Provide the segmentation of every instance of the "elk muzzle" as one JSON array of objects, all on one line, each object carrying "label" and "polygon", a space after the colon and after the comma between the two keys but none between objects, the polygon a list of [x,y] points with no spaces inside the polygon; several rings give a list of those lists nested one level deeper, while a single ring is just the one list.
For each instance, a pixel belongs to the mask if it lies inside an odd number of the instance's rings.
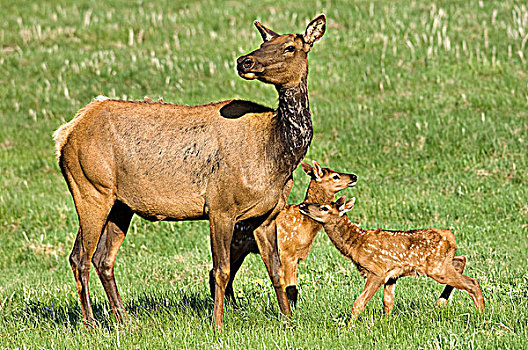
[{"label": "elk muzzle", "polygon": [[350,181],[348,186],[351,187],[355,186],[357,182],[357,176],[355,174],[351,174],[351,181]]},{"label": "elk muzzle", "polygon": [[245,55],[247,56],[242,56],[237,59],[237,69],[238,73],[242,78],[250,80],[257,78],[257,74],[263,72],[263,67],[259,64],[257,62],[254,57],[249,55]]},{"label": "elk muzzle", "polygon": [[299,204],[299,209],[302,214],[308,215],[309,213],[308,204],[306,203],[303,203]]}]

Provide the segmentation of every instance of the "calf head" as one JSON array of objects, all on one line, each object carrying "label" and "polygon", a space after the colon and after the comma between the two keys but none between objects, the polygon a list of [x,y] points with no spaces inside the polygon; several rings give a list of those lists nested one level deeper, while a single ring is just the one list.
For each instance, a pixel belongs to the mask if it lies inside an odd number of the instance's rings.
[{"label": "calf head", "polygon": [[301,163],[302,168],[307,175],[310,176],[317,186],[326,192],[334,194],[347,188],[355,186],[357,182],[357,175],[350,173],[343,173],[337,172],[329,168],[323,168],[314,160],[312,162],[313,166],[305,162]]},{"label": "calf head", "polygon": [[319,223],[324,224],[334,221],[339,220],[345,213],[353,208],[355,201],[354,197],[346,202],[346,197],[342,196],[336,201],[328,204],[312,203],[303,203],[299,205],[299,209],[301,213],[308,216]]}]

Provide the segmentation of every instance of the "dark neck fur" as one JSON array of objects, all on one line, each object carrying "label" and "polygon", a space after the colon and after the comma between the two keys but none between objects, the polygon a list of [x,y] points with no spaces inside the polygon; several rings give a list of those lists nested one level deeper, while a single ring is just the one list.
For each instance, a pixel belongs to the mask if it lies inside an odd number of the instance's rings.
[{"label": "dark neck fur", "polygon": [[304,157],[312,140],[313,132],[307,89],[307,80],[305,76],[299,84],[291,87],[277,86],[279,97],[279,104],[276,113],[277,128],[276,139],[272,140],[275,145],[280,145],[272,150],[279,168],[291,173]]}]

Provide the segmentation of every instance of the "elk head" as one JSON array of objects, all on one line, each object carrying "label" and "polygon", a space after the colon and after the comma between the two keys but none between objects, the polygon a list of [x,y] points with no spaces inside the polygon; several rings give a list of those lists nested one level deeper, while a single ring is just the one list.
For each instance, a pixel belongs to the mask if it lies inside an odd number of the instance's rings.
[{"label": "elk head", "polygon": [[343,196],[336,201],[329,204],[309,203],[303,203],[299,205],[299,209],[301,213],[308,216],[319,223],[324,224],[340,218],[353,208],[355,201],[355,197],[347,201],[345,197]]},{"label": "elk head", "polygon": [[264,26],[258,21],[254,22],[264,41],[258,49],[237,59],[237,69],[240,76],[248,80],[257,79],[263,82],[273,84],[277,86],[294,86],[300,83],[307,76],[308,68],[307,55],[314,43],[322,37],[325,31],[326,25],[326,19],[324,15],[320,15],[309,23],[304,34],[290,34],[280,35]]},{"label": "elk head", "polygon": [[332,193],[336,193],[347,188],[355,186],[357,182],[357,177],[355,174],[341,173],[335,171],[329,168],[322,168],[314,159],[312,162],[313,166],[305,162],[301,162],[301,165],[305,173],[313,179],[322,188]]}]

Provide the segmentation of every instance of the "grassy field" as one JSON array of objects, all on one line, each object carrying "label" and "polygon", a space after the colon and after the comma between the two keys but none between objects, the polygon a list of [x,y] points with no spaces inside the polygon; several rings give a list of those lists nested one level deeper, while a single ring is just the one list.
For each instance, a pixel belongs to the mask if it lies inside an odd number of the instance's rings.
[{"label": "grassy field", "polygon": [[[426,349],[481,348],[528,348],[528,339],[528,45],[528,9],[525,2],[507,1],[414,2],[402,1],[212,1],[52,1],[0,0],[0,246],[0,348],[393,348]],[[315,133],[308,157],[337,170],[355,172],[359,178],[358,186],[343,193],[357,198],[356,206],[348,215],[365,228],[403,229],[435,226],[454,230],[461,254],[468,256],[467,274],[479,280],[487,303],[485,313],[477,314],[468,295],[455,290],[447,308],[439,310],[432,307],[443,287],[426,278],[404,279],[397,284],[395,310],[390,318],[382,313],[381,292],[374,297],[351,330],[345,328],[354,301],[364,284],[352,264],[341,255],[321,232],[307,261],[301,264],[299,273],[301,298],[292,323],[286,323],[279,314],[275,296],[259,256],[249,257],[234,283],[240,307],[226,306],[225,331],[219,335],[211,330],[212,303],[206,284],[211,263],[207,222],[151,223],[135,217],[117,260],[116,278],[131,320],[122,325],[115,323],[98,277],[92,272],[91,296],[99,326],[90,332],[83,327],[73,276],[67,260],[78,226],[73,204],[55,160],[51,133],[98,94],[128,99],[159,98],[176,103],[197,104],[237,97],[276,107],[277,95],[272,86],[239,78],[234,70],[236,57],[257,48],[261,41],[252,23],[256,18],[279,33],[302,32],[309,20],[321,12],[328,16],[327,32],[310,54],[309,90]],[[290,203],[302,200],[309,179],[297,169]]]}]

